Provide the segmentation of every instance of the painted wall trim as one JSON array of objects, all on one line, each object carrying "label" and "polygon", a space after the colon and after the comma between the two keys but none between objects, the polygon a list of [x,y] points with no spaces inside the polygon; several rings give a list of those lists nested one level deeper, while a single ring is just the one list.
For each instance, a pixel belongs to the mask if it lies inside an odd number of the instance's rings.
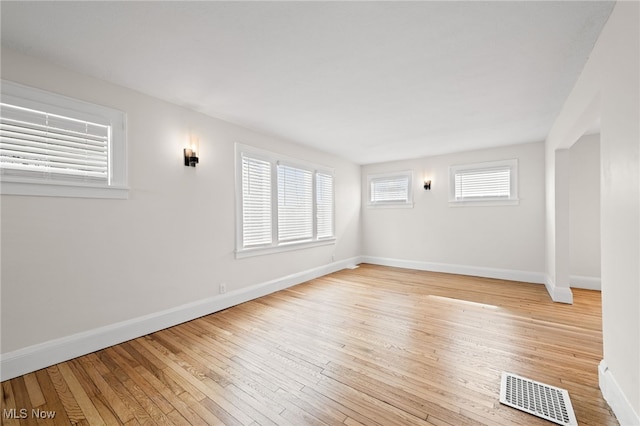
[{"label": "painted wall trim", "polygon": [[355,265],[359,263],[359,257],[355,257],[335,262],[224,294],[190,303],[147,315],[45,342],[0,355],[0,382],[80,356],[120,343],[216,312],[272,293]]},{"label": "painted wall trim", "polygon": [[614,413],[620,425],[640,425],[640,415],[636,413],[631,404],[618,384],[613,374],[603,359],[598,366],[599,380],[599,386],[605,399]]},{"label": "painted wall trim", "polygon": [[573,293],[569,287],[557,287],[551,277],[547,275],[544,283],[547,290],[550,296],[554,302],[570,304],[573,304]]},{"label": "painted wall trim", "polygon": [[483,277],[541,284],[546,283],[546,275],[541,272],[536,272],[516,270],[493,268],[473,266],[416,261],[400,259],[387,258],[371,256],[360,256],[361,263],[367,263],[385,266],[389,266],[435,272],[439,272]]},{"label": "painted wall trim", "polygon": [[579,288],[584,289],[601,291],[601,277],[577,276],[573,276],[573,275],[569,277],[570,283],[570,287],[575,288]]}]

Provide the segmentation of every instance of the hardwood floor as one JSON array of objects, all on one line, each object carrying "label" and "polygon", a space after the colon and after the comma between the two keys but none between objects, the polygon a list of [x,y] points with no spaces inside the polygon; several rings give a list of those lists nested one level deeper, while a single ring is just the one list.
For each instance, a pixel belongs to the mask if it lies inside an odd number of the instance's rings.
[{"label": "hardwood floor", "polygon": [[[341,271],[235,307],[2,383],[3,424],[111,424],[292,425],[547,425],[551,423],[498,403],[501,371],[507,371],[568,390],[580,425],[617,425],[598,388],[597,366],[602,357],[600,292],[574,289],[575,305],[552,304],[543,285],[363,265],[358,269]],[[35,419],[31,410],[55,411],[54,419]],[[28,415],[24,420],[8,419],[11,408]]]}]

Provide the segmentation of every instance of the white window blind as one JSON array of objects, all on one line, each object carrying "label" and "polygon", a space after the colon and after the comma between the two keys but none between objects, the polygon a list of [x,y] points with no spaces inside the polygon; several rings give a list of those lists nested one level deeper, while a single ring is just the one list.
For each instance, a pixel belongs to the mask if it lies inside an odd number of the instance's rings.
[{"label": "white window blind", "polygon": [[333,236],[333,177],[327,174],[317,173],[316,176],[316,195],[317,217],[317,238],[327,238]]},{"label": "white window blind", "polygon": [[511,193],[511,185],[510,181],[511,175],[511,169],[507,166],[490,169],[475,169],[460,171],[455,173],[455,200],[486,198],[509,198]]},{"label": "white window blind", "polygon": [[109,165],[109,151],[111,131],[110,126],[49,113],[45,111],[25,108],[5,103],[0,103],[0,167],[4,175],[12,175],[43,178],[90,181],[106,185],[110,184]]},{"label": "white window blind", "polygon": [[313,174],[311,171],[283,165],[278,165],[277,169],[278,189],[278,237],[279,241],[288,241],[306,239],[311,239],[313,236]]},{"label": "white window blind", "polygon": [[334,229],[334,178],[330,169],[242,144],[236,144],[236,184],[237,198],[236,257],[240,258],[296,249],[298,247],[330,244],[335,240]]},{"label": "white window blind", "polygon": [[517,183],[517,177],[518,163],[517,159],[511,159],[480,163],[451,166],[449,170],[450,178],[450,203],[459,205],[476,204],[494,205],[499,204],[518,204]]},{"label": "white window blind", "polygon": [[8,195],[53,196],[92,198],[128,199],[127,174],[126,113],[114,109],[0,79],[0,182],[0,193]]},{"label": "white window blind", "polygon": [[271,173],[271,164],[267,161],[249,157],[242,155],[242,241],[244,247],[250,247],[271,244],[272,240]]},{"label": "white window blind", "polygon": [[411,171],[391,174],[375,175],[369,175],[369,203],[373,205],[378,204],[409,204],[411,201]]}]

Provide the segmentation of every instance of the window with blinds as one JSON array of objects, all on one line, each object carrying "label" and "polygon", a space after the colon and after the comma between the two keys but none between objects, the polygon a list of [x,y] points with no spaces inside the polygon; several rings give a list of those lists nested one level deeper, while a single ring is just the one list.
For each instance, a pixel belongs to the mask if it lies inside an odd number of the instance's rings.
[{"label": "window with blinds", "polygon": [[243,243],[245,247],[251,247],[271,244],[272,240],[271,169],[271,165],[268,161],[242,156],[242,227]]},{"label": "window with blinds", "polygon": [[300,244],[321,244],[334,239],[334,179],[332,173],[325,168],[287,158],[273,153],[238,144],[235,149],[240,162],[237,180],[239,186],[237,245],[236,256],[241,257],[288,249]]},{"label": "window with blinds", "polygon": [[383,174],[374,174],[368,175],[369,191],[369,206],[411,206],[412,202],[412,186],[411,188],[412,175],[411,171]]},{"label": "window with blinds", "polygon": [[334,202],[333,176],[322,173],[316,173],[316,195],[317,215],[317,235],[318,239],[330,238],[334,236],[333,220]]},{"label": "window with blinds", "polygon": [[313,172],[311,171],[283,165],[277,165],[277,175],[278,185],[277,189],[278,203],[278,240],[281,242],[312,239],[313,235]]},{"label": "window with blinds", "polygon": [[1,189],[3,194],[114,198],[127,198],[126,172],[125,114],[119,111],[2,80],[2,99],[0,103],[0,169]]},{"label": "window with blinds", "polygon": [[517,159],[509,160],[453,166],[450,169],[450,202],[462,202],[509,201],[517,201]]},{"label": "window with blinds", "polygon": [[109,126],[88,121],[80,120],[0,102],[0,166],[3,174],[10,174],[45,178],[93,181],[107,185],[109,181],[109,171],[108,162],[109,156],[110,130]]}]

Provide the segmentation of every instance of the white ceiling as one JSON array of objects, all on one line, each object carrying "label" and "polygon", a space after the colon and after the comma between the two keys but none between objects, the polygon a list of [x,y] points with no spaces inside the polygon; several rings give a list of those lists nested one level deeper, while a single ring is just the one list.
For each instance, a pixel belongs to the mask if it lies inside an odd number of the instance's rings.
[{"label": "white ceiling", "polygon": [[1,36],[3,45],[58,64],[256,130],[327,151],[362,164],[543,140],[576,80],[614,4],[609,2],[264,2],[1,2]]}]

